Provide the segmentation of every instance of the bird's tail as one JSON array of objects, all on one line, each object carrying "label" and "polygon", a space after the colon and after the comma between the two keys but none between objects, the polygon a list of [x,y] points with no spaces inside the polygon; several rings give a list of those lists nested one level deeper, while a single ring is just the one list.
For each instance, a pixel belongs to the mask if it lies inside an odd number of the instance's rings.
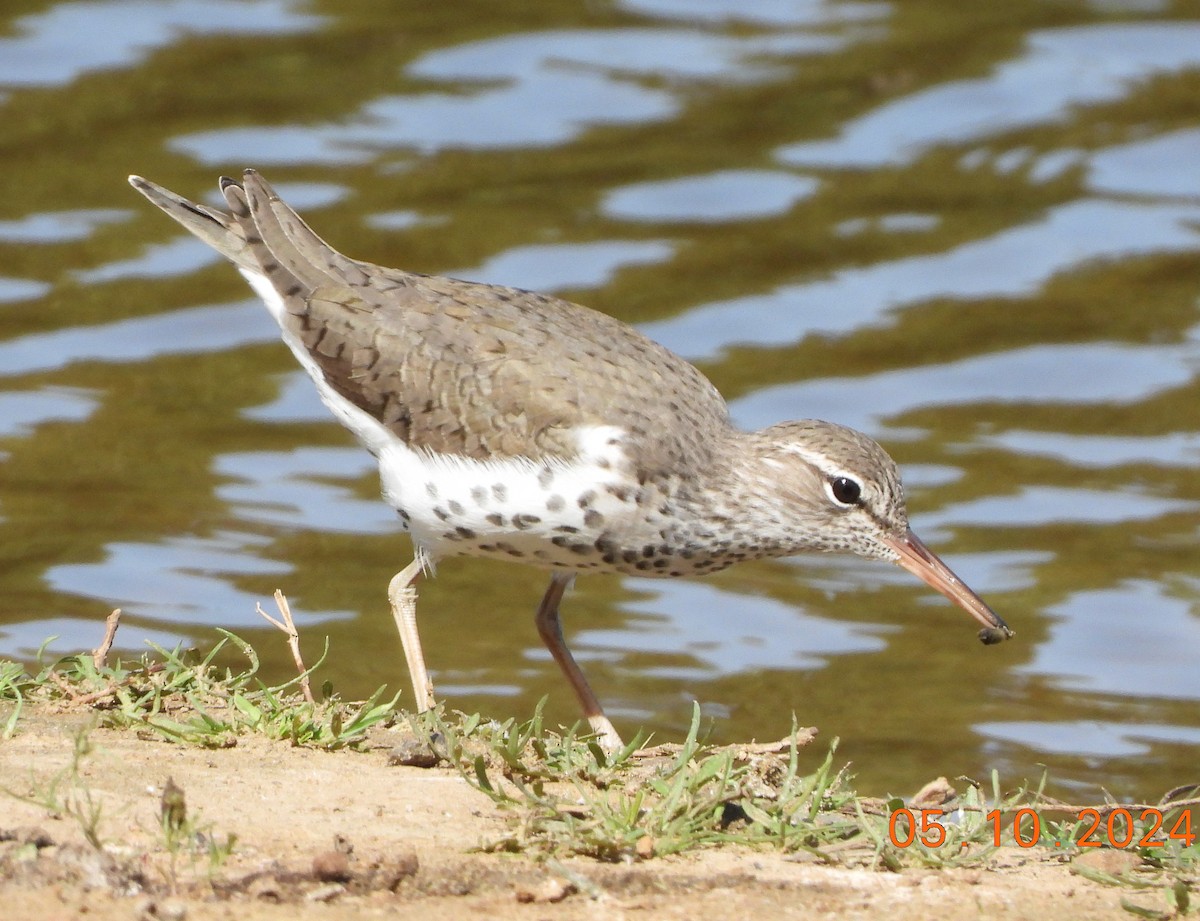
[{"label": "bird's tail", "polygon": [[141,177],[131,176],[129,182],[153,203],[240,268],[249,279],[263,278],[274,288],[288,313],[301,314],[307,310],[306,299],[319,289],[353,289],[364,302],[377,304],[379,292],[372,290],[372,271],[379,275],[398,278],[406,273],[392,272],[345,257],[318,237],[295,211],[283,201],[255,170],[244,170],[241,183],[226,177],[220,178],[220,188],[230,210],[225,212],[194,203]]},{"label": "bird's tail", "polygon": [[167,189],[139,176],[133,175],[128,178],[131,185],[153,203],[191,232],[240,268],[259,271],[259,266],[247,242],[245,230],[234,215],[192,202]]}]

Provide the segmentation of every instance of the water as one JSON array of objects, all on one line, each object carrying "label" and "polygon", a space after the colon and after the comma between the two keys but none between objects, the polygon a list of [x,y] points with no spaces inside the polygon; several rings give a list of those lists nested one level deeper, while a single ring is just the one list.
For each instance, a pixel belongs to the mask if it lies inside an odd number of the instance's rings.
[{"label": "water", "polygon": [[[311,657],[330,636],[329,678],[348,696],[407,681],[383,589],[409,553],[364,452],[330,419],[237,274],[131,192],[123,176],[135,171],[191,196],[213,200],[216,175],[254,164],[337,246],[362,259],[557,292],[630,321],[706,370],[745,427],[812,415],[858,426],[884,442],[903,465],[914,526],[1018,631],[1013,642],[983,649],[970,620],[896,567],[831,556],[749,564],[701,581],[583,578],[563,606],[567,635],[618,725],[677,739],[698,699],[716,740],[780,737],[796,717],[840,739],[865,792],[907,792],[937,774],[1036,778],[1045,764],[1062,793],[1149,798],[1191,779],[1200,737],[1200,478],[1200,8],[1193,3],[1003,4],[683,0],[416,5],[269,0],[22,3],[0,22],[0,567],[0,655],[30,657],[48,635],[56,652],[93,647],[112,606],[126,610],[120,647],[212,641],[219,625],[255,642],[271,678],[289,676],[289,654],[253,611],[278,586],[289,595]],[[422,592],[419,616],[436,684],[454,707],[525,717],[546,693],[552,719],[573,721],[574,703],[532,628],[543,575],[493,561],[447,560]]]}]

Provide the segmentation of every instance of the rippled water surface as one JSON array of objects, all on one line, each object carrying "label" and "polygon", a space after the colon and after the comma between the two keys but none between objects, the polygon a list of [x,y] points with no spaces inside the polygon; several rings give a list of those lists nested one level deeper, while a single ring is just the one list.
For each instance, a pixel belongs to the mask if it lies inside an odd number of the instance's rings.
[{"label": "rippled water surface", "polygon": [[[312,657],[330,636],[329,678],[349,696],[408,683],[383,590],[410,552],[393,513],[379,500],[371,458],[327,414],[237,273],[130,191],[124,176],[137,171],[187,195],[213,201],[216,176],[254,165],[339,249],[385,264],[552,291],[621,317],[703,367],[748,428],[811,415],[857,426],[884,442],[903,466],[914,526],[1018,631],[1013,642],[983,649],[968,618],[894,566],[830,556],[748,564],[701,581],[582,578],[563,606],[566,633],[619,727],[679,737],[698,699],[717,739],[779,737],[797,717],[840,739],[867,792],[905,792],[938,773],[1035,778],[1046,764],[1060,789],[1151,797],[1194,777],[1200,726],[1200,3],[1012,3],[675,0],[395,3],[282,0],[20,0],[0,17],[0,655],[28,657],[53,633],[55,651],[93,647],[111,606],[126,610],[122,647],[212,641],[219,625],[255,641],[273,678],[288,675],[287,652],[253,612],[279,586],[290,596]],[[553,719],[574,720],[574,701],[536,637],[532,616],[545,576],[519,565],[449,559],[422,591],[420,617],[434,680],[453,707],[525,717],[546,693]]]}]

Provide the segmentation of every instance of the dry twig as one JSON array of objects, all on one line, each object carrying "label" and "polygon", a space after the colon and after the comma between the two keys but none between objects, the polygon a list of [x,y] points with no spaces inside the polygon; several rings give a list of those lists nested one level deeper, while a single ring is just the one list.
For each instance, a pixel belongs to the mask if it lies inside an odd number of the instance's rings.
[{"label": "dry twig", "polygon": [[104,688],[92,692],[81,694],[64,678],[57,672],[52,670],[46,675],[72,704],[82,706],[91,705],[108,697],[114,696],[121,689],[129,687],[148,676],[164,671],[166,667],[165,663],[151,663],[119,681],[114,681]]},{"label": "dry twig", "polygon": [[113,644],[119,624],[122,609],[113,609],[111,614],[106,618],[104,635],[100,644],[92,653],[94,665],[98,669],[105,667],[107,663],[107,658]]},{"label": "dry twig", "polygon": [[292,652],[295,664],[300,674],[300,687],[307,703],[315,703],[310,684],[307,671],[302,658],[299,646],[299,635],[296,627],[287,601],[281,590],[277,589],[274,594],[274,598],[283,620],[277,619],[267,614],[260,605],[256,605],[256,610],[262,617],[286,634],[289,648]]}]

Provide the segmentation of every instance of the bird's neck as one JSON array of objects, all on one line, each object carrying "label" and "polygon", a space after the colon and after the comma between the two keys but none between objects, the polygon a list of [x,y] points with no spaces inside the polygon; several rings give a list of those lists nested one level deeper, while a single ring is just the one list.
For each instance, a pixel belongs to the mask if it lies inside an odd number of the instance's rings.
[{"label": "bird's neck", "polygon": [[787,556],[808,551],[832,549],[824,544],[817,519],[821,494],[819,481],[799,464],[779,454],[778,445],[768,433],[732,431],[711,446],[710,462],[706,465],[703,476],[681,488],[677,497],[679,505],[686,508],[683,525],[694,539],[706,542],[715,538],[740,559]]}]

